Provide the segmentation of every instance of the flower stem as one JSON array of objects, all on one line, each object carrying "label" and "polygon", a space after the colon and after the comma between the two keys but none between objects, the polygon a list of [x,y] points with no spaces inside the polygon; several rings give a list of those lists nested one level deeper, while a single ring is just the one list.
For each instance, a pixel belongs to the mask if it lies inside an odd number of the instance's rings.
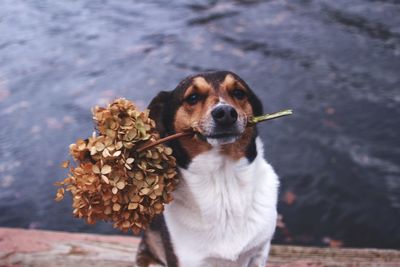
[{"label": "flower stem", "polygon": [[270,120],[281,117],[291,115],[293,114],[293,111],[290,109],[286,109],[288,110],[283,110],[275,113],[267,114],[250,118],[249,118],[248,122],[248,126],[251,126],[263,121]]},{"label": "flower stem", "polygon": [[141,147],[137,149],[137,152],[142,152],[157,145],[170,141],[176,139],[187,136],[191,136],[195,134],[195,132],[193,131],[188,131],[184,132],[181,132],[173,134],[163,138],[157,140],[153,142],[149,142],[145,144]]}]

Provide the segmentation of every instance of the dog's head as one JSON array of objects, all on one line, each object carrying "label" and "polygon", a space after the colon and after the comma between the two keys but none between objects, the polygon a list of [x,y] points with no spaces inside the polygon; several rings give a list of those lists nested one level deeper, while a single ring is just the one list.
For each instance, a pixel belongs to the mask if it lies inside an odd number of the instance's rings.
[{"label": "dog's head", "polygon": [[161,136],[164,136],[183,131],[194,127],[200,134],[195,138],[182,138],[168,143],[173,148],[178,164],[182,167],[187,167],[192,158],[215,147],[219,147],[221,152],[234,159],[239,159],[245,156],[252,162],[256,155],[255,143],[256,129],[246,127],[248,117],[262,115],[262,104],[249,87],[238,75],[227,71],[217,71],[199,74],[188,77],[179,83],[177,87],[171,92],[161,92],[153,99],[149,106],[151,118],[155,120],[157,128]]}]

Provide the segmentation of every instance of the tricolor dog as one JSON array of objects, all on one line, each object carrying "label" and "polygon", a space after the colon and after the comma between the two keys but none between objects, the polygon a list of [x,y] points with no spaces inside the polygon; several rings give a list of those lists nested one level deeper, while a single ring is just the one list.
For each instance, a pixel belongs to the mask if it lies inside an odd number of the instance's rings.
[{"label": "tricolor dog", "polygon": [[168,145],[173,148],[181,178],[174,193],[174,200],[166,206],[163,215],[156,217],[144,233],[137,256],[137,266],[197,267],[202,266],[265,266],[277,218],[276,203],[277,205],[278,178],[272,167],[264,159],[263,144],[258,136],[256,127],[246,127],[248,117],[262,114],[262,104],[245,82],[234,73],[226,71],[216,71],[190,76],[179,83],[173,91],[159,93],[149,105],[150,117],[154,119],[161,136],[169,135],[195,126],[199,133],[197,137],[187,137],[172,141]]}]

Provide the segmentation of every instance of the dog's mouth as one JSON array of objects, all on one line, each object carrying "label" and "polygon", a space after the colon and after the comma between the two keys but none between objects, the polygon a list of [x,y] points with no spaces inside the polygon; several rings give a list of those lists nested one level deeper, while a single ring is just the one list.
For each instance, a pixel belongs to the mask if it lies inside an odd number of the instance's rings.
[{"label": "dog's mouth", "polygon": [[234,134],[219,134],[217,135],[212,135],[209,137],[207,137],[207,142],[213,146],[217,146],[226,144],[230,144],[236,142],[240,137],[240,135]]},{"label": "dog's mouth", "polygon": [[197,137],[202,140],[212,145],[213,146],[217,146],[236,142],[243,134],[245,131],[246,126],[245,121],[246,121],[243,116],[239,116],[237,121],[231,125],[222,125],[215,122],[215,120],[211,120],[209,119],[201,121],[197,124],[195,128],[197,131]]},{"label": "dog's mouth", "polygon": [[207,134],[203,133],[198,133],[197,136],[202,140],[206,142],[207,142],[213,146],[221,145],[226,144],[233,143],[239,139],[241,137],[242,133],[234,132],[218,132],[216,133],[211,133]]},{"label": "dog's mouth", "polygon": [[240,136],[240,134],[236,133],[215,133],[213,134],[205,135],[205,138],[218,139],[237,138],[241,137]]}]

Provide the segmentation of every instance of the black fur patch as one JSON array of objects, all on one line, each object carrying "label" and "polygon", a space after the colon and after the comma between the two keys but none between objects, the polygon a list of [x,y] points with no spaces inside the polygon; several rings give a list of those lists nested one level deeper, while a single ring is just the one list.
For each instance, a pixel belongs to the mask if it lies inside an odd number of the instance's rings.
[{"label": "black fur patch", "polygon": [[179,266],[177,258],[174,252],[173,246],[171,241],[169,232],[167,226],[165,222],[164,216],[162,214],[155,216],[150,225],[150,229],[154,231],[159,232],[161,237],[163,246],[164,248],[166,259],[166,263],[168,267],[177,267]]},{"label": "black fur patch", "polygon": [[[163,137],[176,133],[173,128],[175,113],[181,104],[180,100],[183,96],[184,91],[179,98],[180,90],[175,89],[174,91],[168,92],[161,92],[153,99],[149,105],[150,114],[149,115],[156,123],[156,128],[162,138]],[[182,146],[178,140],[173,140],[167,143],[173,150],[173,155],[176,159],[179,166],[186,169],[190,162],[189,156]]]}]

